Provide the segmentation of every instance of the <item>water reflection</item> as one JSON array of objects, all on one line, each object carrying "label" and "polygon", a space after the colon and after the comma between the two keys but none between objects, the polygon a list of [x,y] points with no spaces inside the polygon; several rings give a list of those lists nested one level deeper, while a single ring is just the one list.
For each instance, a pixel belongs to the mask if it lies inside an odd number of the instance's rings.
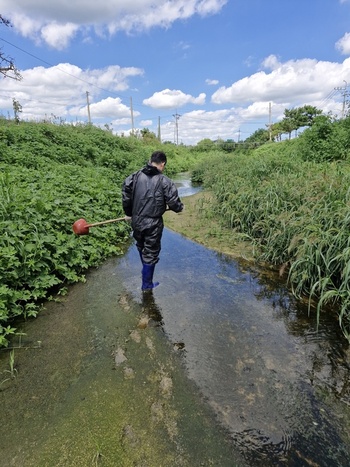
[{"label": "water reflection", "polygon": [[163,326],[163,319],[160,307],[156,304],[154,296],[152,289],[142,292],[142,309],[149,319],[152,325],[152,322],[156,326]]},{"label": "water reflection", "polygon": [[[156,271],[160,286],[153,291],[152,306],[162,310],[164,330],[173,343],[182,343],[185,350],[184,357],[189,376],[194,380],[205,398],[215,411],[220,422],[229,430],[233,443],[244,455],[249,465],[308,465],[331,466],[348,465],[349,453],[349,408],[350,402],[348,345],[341,333],[337,322],[332,315],[321,316],[318,330],[314,313],[309,317],[307,307],[293,299],[284,285],[277,278],[248,267],[187,240],[175,233],[165,230],[161,258]],[[138,265],[135,248],[132,247],[121,263],[121,271],[125,279],[124,284],[137,299],[139,292]]]},{"label": "water reflection", "polygon": [[189,179],[189,174],[187,173],[182,173],[177,176],[174,180],[175,183],[177,187],[180,198],[183,198],[187,196],[190,196],[202,190],[202,187],[199,185],[194,185]]}]

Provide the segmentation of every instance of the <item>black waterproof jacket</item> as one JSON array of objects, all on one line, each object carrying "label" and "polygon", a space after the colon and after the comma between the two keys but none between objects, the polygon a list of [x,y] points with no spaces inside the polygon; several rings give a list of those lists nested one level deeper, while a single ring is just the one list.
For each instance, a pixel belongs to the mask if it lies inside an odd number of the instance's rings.
[{"label": "black waterproof jacket", "polygon": [[142,169],[132,174],[125,179],[122,189],[122,203],[125,214],[132,217],[132,226],[134,230],[143,230],[151,227],[159,221],[167,208],[175,212],[181,212],[183,209],[183,204],[180,199],[174,182],[164,175],[154,165],[148,164]]}]

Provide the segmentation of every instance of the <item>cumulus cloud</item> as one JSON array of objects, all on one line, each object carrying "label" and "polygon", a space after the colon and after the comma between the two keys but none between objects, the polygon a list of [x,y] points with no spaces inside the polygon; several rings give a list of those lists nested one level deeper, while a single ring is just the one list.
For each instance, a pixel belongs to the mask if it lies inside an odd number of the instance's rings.
[{"label": "cumulus cloud", "polygon": [[[0,104],[2,109],[11,108],[12,97],[16,98],[22,105],[22,111],[21,118],[26,119],[42,119],[52,114],[62,117],[76,116],[81,117],[87,116],[87,102],[86,93],[89,89],[90,109],[94,118],[113,118],[130,116],[129,106],[123,104],[120,97],[100,99],[101,94],[107,91],[111,93],[129,89],[129,79],[144,74],[142,69],[131,67],[122,67],[115,65],[100,69],[84,70],[77,66],[67,63],[63,63],[49,68],[39,67],[22,71],[23,81],[2,80],[2,93]],[[138,116],[139,114],[136,110],[133,115]]]},{"label": "cumulus cloud", "polygon": [[[221,104],[246,103],[260,101],[275,101],[276,103],[289,102],[293,105],[298,105],[302,102],[320,100],[330,92],[335,87],[341,85],[343,80],[350,81],[350,59],[346,59],[343,63],[338,63],[314,60],[312,59],[290,60],[284,63],[280,63],[274,54],[264,60],[262,65],[267,71],[262,70],[252,75],[237,81],[228,87],[221,87],[213,94],[211,99],[214,104]],[[327,80],[323,79],[327,75]]]},{"label": "cumulus cloud", "polygon": [[[90,104],[90,111],[94,118],[116,118],[116,117],[120,118],[127,117],[129,120],[131,117],[130,112],[130,108],[121,102],[121,98],[113,98],[109,97],[98,102]],[[82,110],[84,115],[86,115],[86,106]],[[138,116],[140,112],[134,112],[134,116]]]},{"label": "cumulus cloud", "polygon": [[65,49],[69,44],[71,40],[75,35],[78,29],[78,26],[72,23],[60,24],[54,23],[50,23],[42,28],[41,33],[42,37],[48,45],[59,50]]},{"label": "cumulus cloud", "polygon": [[349,55],[350,53],[350,33],[346,33],[336,44],[336,49],[340,51],[341,54],[345,55]]},{"label": "cumulus cloud", "polygon": [[[276,56],[272,55],[263,60],[261,70],[213,93],[212,104],[226,108],[218,110],[194,110],[190,112],[181,112],[181,116],[177,123],[180,142],[187,144],[194,144],[204,138],[215,140],[219,138],[237,140],[246,138],[257,128],[266,129],[270,118],[270,103],[271,105],[271,122],[277,122],[283,118],[285,109],[309,104],[321,109],[326,113],[331,112],[335,115],[340,115],[342,110],[341,95],[337,93],[336,88],[343,85],[343,81],[350,82],[350,59],[345,59],[343,63],[325,62],[307,59],[282,62]],[[161,128],[162,139],[174,140],[175,119],[169,119]]]},{"label": "cumulus cloud", "polygon": [[205,102],[206,94],[202,93],[197,97],[186,94],[179,90],[174,90],[166,89],[159,92],[154,93],[150,98],[143,100],[143,104],[150,107],[157,109],[172,109],[179,108],[183,106],[188,104],[203,105]]},{"label": "cumulus cloud", "polygon": [[140,125],[144,127],[148,127],[152,125],[153,123],[153,121],[151,120],[141,120],[140,123]]},{"label": "cumulus cloud", "polygon": [[[240,114],[240,109],[232,108],[211,111],[201,110],[196,110],[182,114],[177,123],[178,126],[179,142],[184,142],[187,144],[195,144],[199,141],[206,138],[214,140],[221,139],[225,140],[230,139],[237,140],[240,129],[240,125],[242,121]],[[169,119],[161,128],[162,140],[174,141],[174,129],[175,122]]]},{"label": "cumulus cloud", "polygon": [[15,29],[22,35],[38,42],[44,42],[53,47],[59,49],[66,47],[79,30],[94,30],[97,35],[102,36],[106,33],[112,35],[119,31],[133,32],[146,30],[156,27],[169,28],[175,21],[188,19],[195,15],[204,16],[216,14],[224,7],[228,0],[114,0],[107,2],[97,2],[93,0],[79,0],[67,2],[49,2],[45,0],[15,0],[0,0],[1,13],[12,22]]}]

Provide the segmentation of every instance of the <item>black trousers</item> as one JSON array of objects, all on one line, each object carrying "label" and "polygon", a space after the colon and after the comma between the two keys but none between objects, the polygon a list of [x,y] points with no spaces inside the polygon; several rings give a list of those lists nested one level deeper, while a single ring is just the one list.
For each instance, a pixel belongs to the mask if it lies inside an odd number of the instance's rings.
[{"label": "black trousers", "polygon": [[162,218],[148,218],[145,224],[145,228],[139,228],[135,226],[133,232],[133,236],[136,241],[136,245],[139,251],[142,255],[142,261],[147,264],[156,264],[159,260],[159,256],[161,249],[161,240],[164,227],[163,220]]}]

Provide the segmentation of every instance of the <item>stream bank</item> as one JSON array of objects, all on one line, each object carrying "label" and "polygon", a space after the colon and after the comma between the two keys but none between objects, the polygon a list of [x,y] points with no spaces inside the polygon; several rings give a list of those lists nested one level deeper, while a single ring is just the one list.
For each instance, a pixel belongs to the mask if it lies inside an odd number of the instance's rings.
[{"label": "stream bank", "polygon": [[350,363],[349,346],[342,336],[336,321],[322,314],[318,329],[315,316],[308,316],[307,307],[294,299],[276,275],[264,274],[247,261],[236,261],[229,255],[209,249],[165,228],[160,259],[154,276],[161,284],[149,295],[141,292],[141,265],[135,246],[127,244],[123,255],[112,259],[88,274],[86,283],[72,286],[67,297],[56,303],[50,303],[37,319],[23,323],[21,342],[14,342],[14,362],[13,375],[9,378],[9,351],[0,352],[0,402],[6,422],[0,428],[1,466],[134,466],[140,467],[207,466],[312,466],[329,467],[348,466],[350,439]]}]

